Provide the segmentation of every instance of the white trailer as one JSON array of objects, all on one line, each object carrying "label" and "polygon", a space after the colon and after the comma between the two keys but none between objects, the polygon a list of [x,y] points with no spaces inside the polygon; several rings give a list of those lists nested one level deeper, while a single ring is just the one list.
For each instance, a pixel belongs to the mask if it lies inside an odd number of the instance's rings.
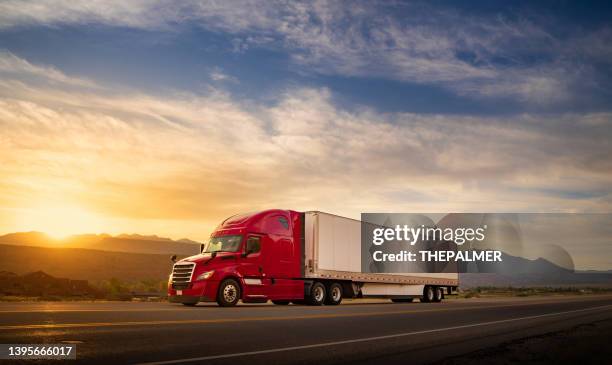
[{"label": "white trailer", "polygon": [[389,298],[396,302],[412,301],[415,297],[425,302],[438,302],[442,300],[445,293],[450,294],[458,288],[458,273],[362,273],[361,221],[318,211],[304,212],[304,275],[308,282],[306,289],[307,296],[314,295],[312,286],[320,283],[327,286],[327,296],[333,296],[329,286],[333,283],[342,285],[341,295],[345,297],[352,297],[357,298],[368,297]]}]

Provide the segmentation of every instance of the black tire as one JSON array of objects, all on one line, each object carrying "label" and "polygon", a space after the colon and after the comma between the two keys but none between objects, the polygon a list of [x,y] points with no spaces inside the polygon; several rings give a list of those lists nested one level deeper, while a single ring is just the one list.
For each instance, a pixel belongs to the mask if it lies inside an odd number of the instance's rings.
[{"label": "black tire", "polygon": [[433,301],[435,296],[434,291],[434,287],[430,286],[425,286],[421,300],[421,302],[428,303]]},{"label": "black tire", "polygon": [[198,303],[181,303],[185,306],[187,306],[192,307],[196,305]]},{"label": "black tire", "polygon": [[326,289],[323,284],[319,282],[315,282],[312,286],[309,294],[306,299],[307,304],[315,306],[320,306],[324,304],[326,299]]},{"label": "black tire", "polygon": [[272,300],[272,304],[273,303],[276,305],[287,305],[291,302],[290,301],[282,300]]},{"label": "black tire", "polygon": [[338,283],[331,283],[327,288],[327,293],[325,301],[325,304],[330,305],[339,305],[341,302],[343,297],[343,293],[342,286]]},{"label": "black tire", "polygon": [[441,288],[439,287],[435,287],[434,290],[434,298],[433,302],[441,302],[443,298],[443,293]]},{"label": "black tire", "polygon": [[239,284],[236,280],[232,279],[224,279],[219,286],[217,297],[217,301],[218,305],[224,307],[228,307],[235,306],[241,298],[241,289]]},{"label": "black tire", "polygon": [[408,303],[413,302],[413,298],[394,298],[396,299],[391,299],[392,302],[397,303]]}]

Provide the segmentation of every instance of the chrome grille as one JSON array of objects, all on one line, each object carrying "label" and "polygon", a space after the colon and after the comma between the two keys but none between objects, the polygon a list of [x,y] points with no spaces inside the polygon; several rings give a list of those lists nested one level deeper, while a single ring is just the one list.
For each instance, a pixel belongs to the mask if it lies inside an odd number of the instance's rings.
[{"label": "chrome grille", "polygon": [[173,267],[172,278],[172,282],[173,286],[183,286],[180,284],[187,284],[191,281],[193,272],[195,267],[195,263],[176,263]]}]

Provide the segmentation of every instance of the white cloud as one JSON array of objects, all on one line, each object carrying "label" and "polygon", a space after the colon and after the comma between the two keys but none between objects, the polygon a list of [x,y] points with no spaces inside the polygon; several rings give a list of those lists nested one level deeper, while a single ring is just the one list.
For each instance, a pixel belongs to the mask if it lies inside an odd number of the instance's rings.
[{"label": "white cloud", "polygon": [[34,65],[24,59],[20,58],[9,52],[0,50],[0,72],[8,75],[17,76],[28,76],[54,83],[59,83],[69,85],[87,87],[94,87],[96,86],[92,81],[82,78],[66,76],[64,73],[52,67],[46,66],[40,66]]},{"label": "white cloud", "polygon": [[552,75],[546,71],[539,72],[527,71],[520,72],[509,70],[504,76],[490,80],[464,80],[451,86],[451,88],[461,95],[478,95],[486,97],[509,97],[530,104],[548,105],[571,100],[572,96],[570,91],[573,78],[572,74],[566,72],[565,76],[558,75]]},{"label": "white cloud", "polygon": [[40,25],[53,26],[57,24],[76,24],[99,23],[111,25],[145,28],[158,28],[168,21],[174,20],[178,14],[170,1],[154,1],[138,0],[127,2],[112,0],[108,1],[102,0],[78,0],[67,2],[52,0],[28,1],[12,0],[0,1],[0,28],[4,28],[33,25]]},{"label": "white cloud", "polygon": [[209,74],[210,79],[217,82],[228,82],[237,83],[238,79],[224,72],[221,68],[217,67],[212,69],[212,70]]}]

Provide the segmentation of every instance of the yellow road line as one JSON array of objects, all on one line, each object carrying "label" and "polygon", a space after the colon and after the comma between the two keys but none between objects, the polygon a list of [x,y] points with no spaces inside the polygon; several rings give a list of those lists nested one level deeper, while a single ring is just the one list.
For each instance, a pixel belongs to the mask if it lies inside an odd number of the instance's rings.
[{"label": "yellow road line", "polygon": [[25,329],[55,329],[68,328],[91,327],[139,326],[169,325],[176,324],[211,324],[261,321],[277,321],[296,320],[313,319],[336,318],[378,316],[405,314],[437,312],[475,310],[524,306],[535,304],[547,304],[545,303],[522,303],[518,304],[469,307],[442,308],[421,310],[402,310],[388,311],[366,312],[344,313],[312,314],[292,316],[276,316],[244,317],[213,319],[170,320],[145,321],[105,322],[71,323],[42,324],[8,325],[0,326],[0,330]]}]

